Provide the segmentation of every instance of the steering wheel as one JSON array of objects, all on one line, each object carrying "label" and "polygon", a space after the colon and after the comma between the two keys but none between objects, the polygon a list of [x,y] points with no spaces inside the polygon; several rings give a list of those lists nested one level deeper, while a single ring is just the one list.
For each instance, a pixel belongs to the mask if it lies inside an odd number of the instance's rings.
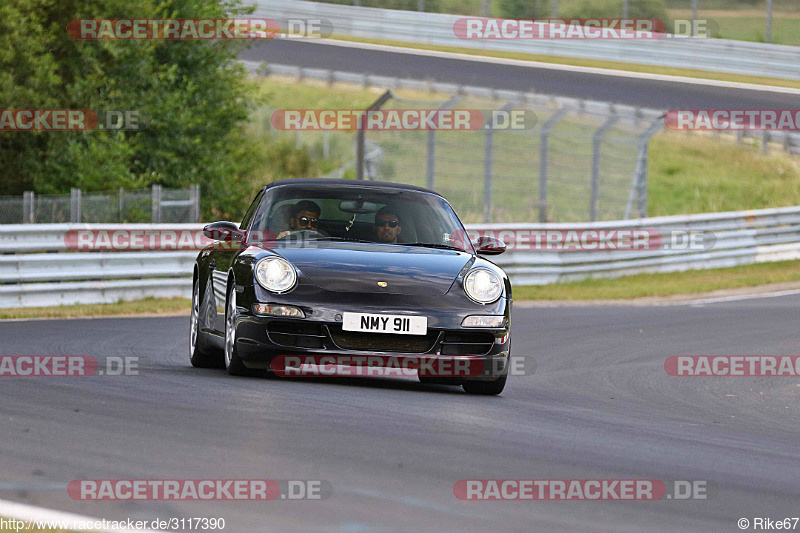
[{"label": "steering wheel", "polygon": [[291,232],[278,240],[308,240],[314,238],[324,237],[327,236],[318,231],[309,229],[302,229],[298,230],[291,230]]}]

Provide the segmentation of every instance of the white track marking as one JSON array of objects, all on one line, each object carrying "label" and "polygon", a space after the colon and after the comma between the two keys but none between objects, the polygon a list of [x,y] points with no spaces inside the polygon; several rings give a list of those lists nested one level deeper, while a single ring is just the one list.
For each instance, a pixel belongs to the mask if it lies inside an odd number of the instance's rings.
[{"label": "white track marking", "polygon": [[795,295],[800,294],[800,289],[773,292],[749,294],[745,295],[737,295],[722,297],[710,298],[685,301],[675,305],[684,305],[699,306],[707,304],[754,299],[765,298],[771,298]]}]

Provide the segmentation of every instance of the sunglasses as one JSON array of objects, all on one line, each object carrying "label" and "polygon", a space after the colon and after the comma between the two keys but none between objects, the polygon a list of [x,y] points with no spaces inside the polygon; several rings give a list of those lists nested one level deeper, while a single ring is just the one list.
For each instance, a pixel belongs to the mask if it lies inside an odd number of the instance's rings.
[{"label": "sunglasses", "polygon": [[297,219],[300,224],[305,225],[317,225],[319,220],[318,218],[300,217]]},{"label": "sunglasses", "polygon": [[379,227],[383,227],[387,225],[391,228],[395,228],[399,225],[399,221],[395,220],[386,220],[384,221],[377,221],[376,220],[375,225]]}]

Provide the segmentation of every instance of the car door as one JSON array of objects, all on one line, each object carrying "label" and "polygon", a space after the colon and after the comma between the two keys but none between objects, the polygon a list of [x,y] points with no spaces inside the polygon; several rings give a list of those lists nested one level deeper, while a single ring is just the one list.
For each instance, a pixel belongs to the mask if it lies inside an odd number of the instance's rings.
[{"label": "car door", "polygon": [[[209,265],[210,274],[208,295],[213,299],[213,304],[215,309],[214,330],[224,335],[225,325],[225,309],[227,293],[227,281],[230,268],[237,255],[242,251],[241,241],[222,243],[213,252]],[[240,225],[240,229],[249,231],[251,223],[264,195],[264,190],[261,190],[248,209]]]}]

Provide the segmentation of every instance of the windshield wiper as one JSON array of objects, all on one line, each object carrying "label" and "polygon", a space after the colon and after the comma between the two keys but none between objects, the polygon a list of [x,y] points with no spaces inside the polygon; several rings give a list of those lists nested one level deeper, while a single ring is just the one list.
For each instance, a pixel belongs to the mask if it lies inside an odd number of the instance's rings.
[{"label": "windshield wiper", "polygon": [[463,250],[449,245],[432,243],[418,242],[416,243],[397,243],[398,245],[409,246],[415,246],[432,248],[441,249],[453,250],[458,251],[465,251]]}]

